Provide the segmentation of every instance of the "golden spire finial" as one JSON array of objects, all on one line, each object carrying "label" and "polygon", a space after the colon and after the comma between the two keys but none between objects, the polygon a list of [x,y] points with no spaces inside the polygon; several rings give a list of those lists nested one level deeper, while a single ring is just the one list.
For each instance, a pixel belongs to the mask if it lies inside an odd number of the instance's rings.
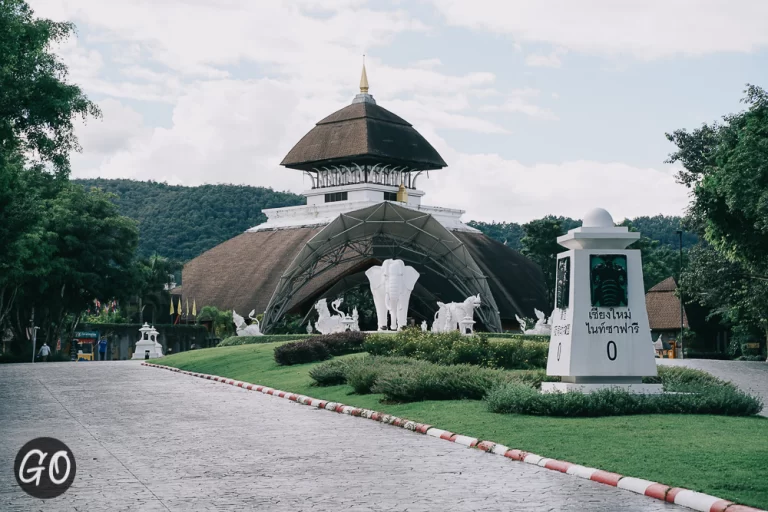
[{"label": "golden spire finial", "polygon": [[366,70],[365,65],[365,54],[363,54],[363,64],[361,77],[360,82],[360,92],[363,94],[368,94],[369,87]]}]

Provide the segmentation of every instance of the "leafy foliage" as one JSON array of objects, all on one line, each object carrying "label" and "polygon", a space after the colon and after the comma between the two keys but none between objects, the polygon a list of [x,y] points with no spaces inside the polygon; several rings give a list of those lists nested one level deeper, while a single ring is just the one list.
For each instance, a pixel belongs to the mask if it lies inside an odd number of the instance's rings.
[{"label": "leafy foliage", "polygon": [[557,238],[573,228],[578,226],[582,223],[569,218],[547,216],[547,217],[526,223],[523,227],[525,235],[521,241],[522,247],[522,253],[538,265],[543,272],[547,291],[547,304],[554,304],[555,276],[557,254],[565,249],[557,243]]},{"label": "leafy foliage", "polygon": [[531,387],[522,384],[510,383],[496,388],[489,393],[486,399],[490,412],[565,417],[592,417],[643,414],[714,414],[734,416],[749,416],[757,414],[764,407],[761,399],[729,386],[703,386],[696,388],[686,388],[685,392],[673,394],[667,393],[656,395],[633,394],[620,389],[607,389],[589,393],[572,392],[543,394]]},{"label": "leafy foliage", "polygon": [[24,0],[4,0],[0,5],[0,168],[9,155],[31,155],[35,163],[47,163],[64,179],[69,173],[69,153],[80,149],[74,132],[73,119],[77,117],[100,116],[98,108],[87,99],[79,87],[66,82],[67,69],[50,49],[55,45],[67,39],[74,31],[73,24],[34,18],[32,10]]},{"label": "leafy foliage", "polygon": [[522,247],[521,240],[524,235],[523,229],[521,225],[513,222],[490,222],[490,223],[474,221],[469,221],[467,224],[471,227],[478,229],[490,238],[494,239],[511,248],[519,251]]},{"label": "leafy foliage", "polygon": [[722,123],[703,126],[691,132],[679,129],[666,137],[679,148],[669,157],[669,162],[682,164],[684,168],[678,175],[679,181],[692,189],[693,199],[688,211],[690,223],[717,249],[729,260],[738,261],[763,276],[768,276],[768,183],[768,121],[768,93],[760,87],[748,84],[743,102],[747,107],[746,111],[724,116]]},{"label": "leafy foliage", "polygon": [[308,339],[308,340],[286,343],[275,348],[274,353],[274,358],[278,365],[289,365],[302,364],[330,359],[331,355],[326,345],[322,342],[315,339]]},{"label": "leafy foliage", "polygon": [[328,359],[332,356],[342,355],[360,351],[366,337],[365,333],[357,331],[347,331],[343,332],[318,336],[313,336],[306,340],[288,343],[275,347],[274,354],[275,361],[281,365],[300,364]]},{"label": "leafy foliage", "polygon": [[186,261],[266,220],[263,209],[305,204],[303,196],[285,192],[277,192],[269,188],[232,185],[205,185],[196,187],[174,186],[163,183],[128,180],[93,179],[77,181],[88,187],[96,187],[114,194],[113,200],[118,207],[121,214],[133,219],[138,223],[140,235],[138,254],[143,257],[148,257],[156,253],[168,258]]},{"label": "leafy foliage", "polygon": [[[702,244],[693,248],[690,253],[690,263],[683,274],[682,283],[686,296],[711,309],[711,315],[719,315],[732,324],[748,326],[752,325],[765,331],[768,327],[768,287],[765,280],[757,278],[741,261],[730,260],[714,247],[710,245]],[[731,352],[737,353],[737,349]]]},{"label": "leafy foliage", "polygon": [[459,364],[473,364],[481,366],[511,369],[532,369],[545,367],[548,351],[548,343],[525,341],[521,338],[509,340],[503,339],[489,341],[488,336],[482,333],[471,337],[463,336],[457,331],[446,333],[421,332],[417,329],[408,329],[392,334],[375,334],[368,336],[362,349],[373,355],[402,356],[446,365]]},{"label": "leafy foliage", "polygon": [[[212,334],[220,338],[228,338],[223,341],[231,340],[230,336],[236,339],[251,338],[249,337],[239,337],[235,336],[235,328],[231,310],[226,311],[222,311],[213,306],[205,306],[199,312],[196,319],[196,323],[207,322],[211,322],[212,328]],[[243,343],[229,343],[233,345],[245,344]],[[263,337],[254,337],[258,339]]]}]

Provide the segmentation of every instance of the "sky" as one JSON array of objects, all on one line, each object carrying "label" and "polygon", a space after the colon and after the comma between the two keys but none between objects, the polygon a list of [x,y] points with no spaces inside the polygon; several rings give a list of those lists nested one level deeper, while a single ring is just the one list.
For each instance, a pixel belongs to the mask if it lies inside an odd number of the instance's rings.
[{"label": "sky", "polygon": [[688,202],[688,189],[675,182],[676,166],[664,163],[674,148],[664,134],[680,128],[692,129],[744,108],[740,103],[747,82],[768,88],[768,0],[411,0],[120,0],[29,0],[37,16],[75,23],[78,34],[55,49],[69,69],[69,80],[80,85],[103,112],[103,118],[76,125],[83,152],[72,157],[73,177],[129,178],[192,186],[207,183],[234,183],[301,192],[312,185],[301,172],[278,166],[283,157],[317,121],[350,103],[357,91],[364,53],[371,93],[379,105],[408,120],[440,153],[449,166],[420,181],[425,204],[466,210],[465,220],[523,222],[549,214],[580,218],[593,207],[606,208],[616,220],[644,215],[682,215]]}]

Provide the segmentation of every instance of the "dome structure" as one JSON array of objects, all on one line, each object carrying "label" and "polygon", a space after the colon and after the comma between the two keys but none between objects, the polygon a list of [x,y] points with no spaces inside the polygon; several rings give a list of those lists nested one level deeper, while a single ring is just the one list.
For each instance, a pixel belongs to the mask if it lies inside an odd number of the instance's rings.
[{"label": "dome structure", "polygon": [[602,208],[594,208],[585,214],[583,220],[582,227],[589,228],[610,228],[614,227],[614,222],[612,217],[608,211]]}]

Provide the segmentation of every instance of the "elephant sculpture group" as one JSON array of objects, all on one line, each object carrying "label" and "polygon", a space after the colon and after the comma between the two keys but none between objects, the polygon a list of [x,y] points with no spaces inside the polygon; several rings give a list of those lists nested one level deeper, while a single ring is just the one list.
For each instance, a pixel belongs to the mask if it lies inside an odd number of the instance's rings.
[{"label": "elephant sculpture group", "polygon": [[369,281],[376,309],[378,330],[398,330],[407,324],[407,316],[410,296],[420,275],[413,267],[406,266],[402,260],[386,259],[381,266],[373,266],[365,272]]}]

